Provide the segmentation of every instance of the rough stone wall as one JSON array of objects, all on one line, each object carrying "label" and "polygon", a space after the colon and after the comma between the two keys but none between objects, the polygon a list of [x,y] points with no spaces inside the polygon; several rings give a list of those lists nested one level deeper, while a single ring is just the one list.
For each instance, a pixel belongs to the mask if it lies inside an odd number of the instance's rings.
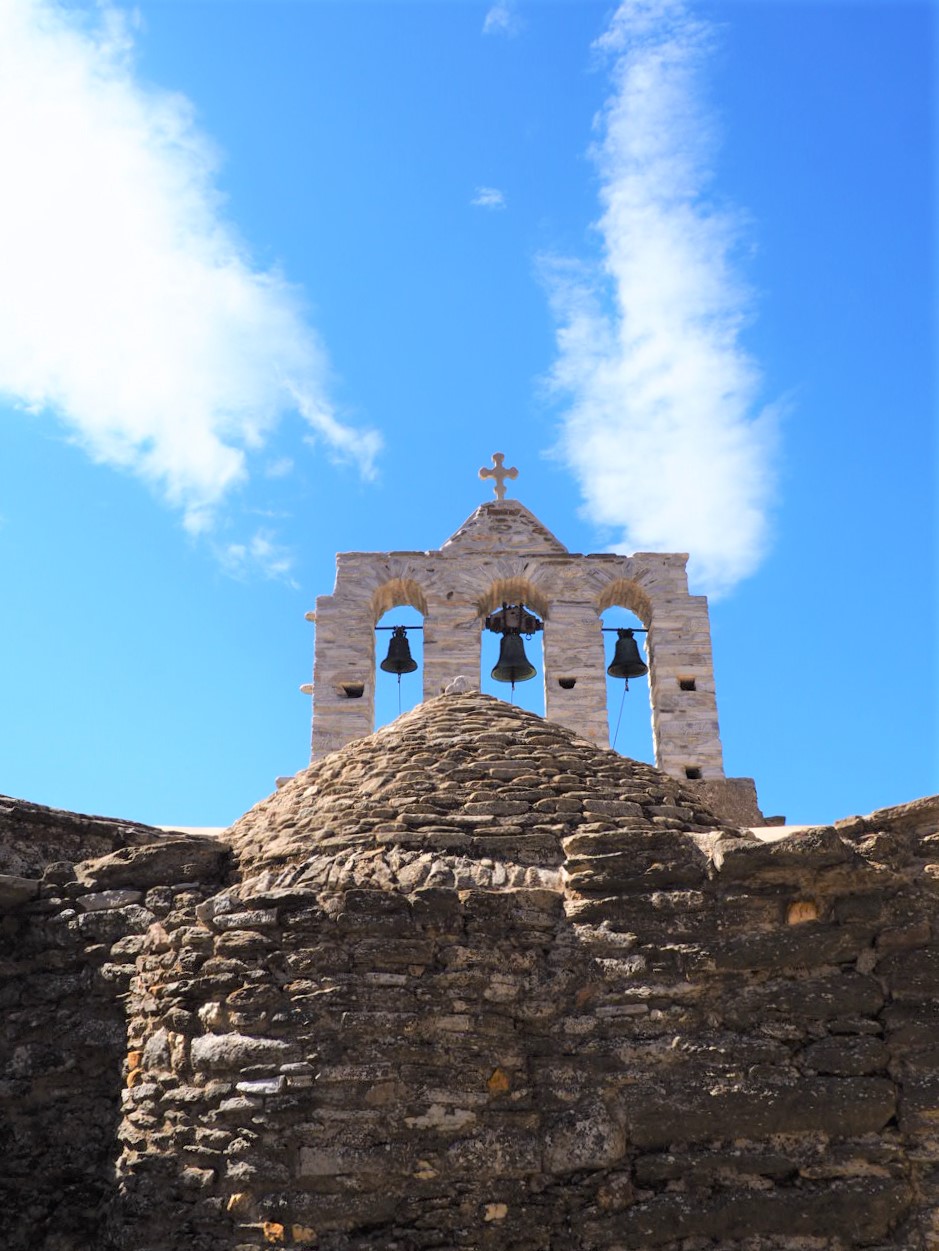
[{"label": "rough stone wall", "polygon": [[152,827],[58,811],[4,797],[0,801],[0,866],[18,871],[0,874],[0,1209],[4,1214],[2,1245],[10,1251],[102,1251],[113,1246],[110,1229],[121,1226],[115,1168],[120,1152],[119,1129],[127,1059],[126,995],[147,930],[173,901],[203,897],[190,878],[205,876],[204,894],[217,891],[227,850],[207,840],[168,837]]},{"label": "rough stone wall", "polygon": [[160,831],[140,823],[59,810],[0,795],[0,875],[38,879],[48,865],[54,862],[75,862],[100,856],[128,846],[152,841],[162,836]]},{"label": "rough stone wall", "polygon": [[[316,759],[372,731],[374,724],[374,625],[392,607],[409,603],[424,615],[423,698],[436,697],[458,673],[480,683],[480,633],[484,616],[504,600],[523,601],[544,619],[545,718],[574,730],[603,748],[609,741],[604,658],[599,613],[616,604],[634,611],[648,628],[653,741],[657,767],[676,777],[724,778],[706,598],[688,594],[684,555],[639,553],[631,557],[571,554],[518,500],[485,503],[438,551],[340,554],[334,594],[317,598],[313,699],[312,759]],[[576,679],[571,690],[558,685],[561,677]]]},{"label": "rough stone wall", "polygon": [[[595,748],[569,731],[481,694],[438,698],[305,771],[235,824],[228,837],[237,861],[229,873],[218,842],[172,838],[120,849],[76,867],[52,866],[33,894],[6,895],[1,1032],[7,1148],[0,1165],[14,1251],[257,1251],[274,1246],[363,1251],[472,1248],[535,1251],[939,1251],[939,933],[939,800],[924,801],[790,836],[755,838],[713,818],[695,787]],[[79,1044],[90,1033],[103,1041],[87,1063]]]}]

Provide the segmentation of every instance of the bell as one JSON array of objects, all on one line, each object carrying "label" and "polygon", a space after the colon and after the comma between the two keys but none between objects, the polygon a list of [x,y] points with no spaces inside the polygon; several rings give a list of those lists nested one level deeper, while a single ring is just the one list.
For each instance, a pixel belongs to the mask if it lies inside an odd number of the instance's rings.
[{"label": "bell", "polygon": [[397,674],[399,678],[402,674],[411,673],[417,670],[418,666],[412,657],[406,635],[406,627],[397,626],[393,629],[386,658],[380,664],[381,670],[390,673]]},{"label": "bell", "polygon": [[632,629],[619,629],[613,660],[607,670],[607,674],[612,677],[626,679],[642,676],[648,672],[648,667],[642,660]]},{"label": "bell", "polygon": [[504,633],[500,645],[499,661],[491,671],[492,678],[498,681],[513,683],[528,680],[535,676],[537,671],[530,663],[525,653],[523,642],[518,632]]}]

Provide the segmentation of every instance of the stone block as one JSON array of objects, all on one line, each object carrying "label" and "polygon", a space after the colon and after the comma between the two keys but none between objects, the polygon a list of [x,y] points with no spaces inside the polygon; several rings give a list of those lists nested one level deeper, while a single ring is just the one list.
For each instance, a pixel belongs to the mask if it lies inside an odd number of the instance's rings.
[{"label": "stone block", "polygon": [[741,989],[740,993],[726,1002],[723,1008],[724,1019],[733,1028],[746,1031],[759,1024],[774,1022],[804,1023],[853,1016],[875,1016],[883,1006],[884,998],[880,983],[876,978],[850,972],[825,976],[773,980]]},{"label": "stone block", "polygon": [[889,1057],[889,1050],[879,1038],[862,1036],[828,1038],[820,1040],[807,1046],[798,1058],[801,1067],[823,1074],[842,1076],[861,1076],[885,1070]]},{"label": "stone block", "polygon": [[229,854],[228,846],[217,840],[192,836],[163,837],[153,842],[123,848],[95,860],[85,861],[76,866],[76,875],[79,882],[89,890],[100,891],[122,888],[145,890],[156,885],[218,879]]},{"label": "stone block", "polygon": [[8,874],[0,874],[0,911],[15,909],[39,897],[40,881]]},{"label": "stone block", "polygon": [[77,907],[80,911],[89,912],[115,908],[120,908],[137,903],[143,898],[142,891],[131,889],[115,889],[78,896],[75,901]]},{"label": "stone block", "polygon": [[753,1243],[758,1237],[772,1240],[771,1245],[783,1245],[782,1240],[806,1240],[805,1246],[818,1245],[818,1239],[833,1239],[838,1246],[863,1246],[878,1243],[908,1210],[912,1193],[904,1183],[880,1178],[865,1178],[824,1187],[803,1186],[766,1192],[747,1191],[701,1196],[691,1193],[666,1194],[636,1205],[602,1223],[588,1222],[585,1232],[592,1245],[610,1246],[627,1251],[645,1251],[681,1240],[708,1240],[688,1245],[726,1245],[737,1240]]},{"label": "stone block", "polygon": [[804,876],[835,868],[853,868],[863,873],[866,864],[852,846],[831,827],[819,827],[772,842],[764,842],[754,839],[728,838],[720,842],[713,860],[725,881],[799,882]]},{"label": "stone block", "polygon": [[616,1124],[602,1105],[585,1103],[576,1110],[555,1116],[546,1126],[544,1144],[544,1167],[548,1172],[559,1174],[585,1169],[602,1169],[610,1167],[623,1158],[625,1147],[625,1135],[622,1127]]},{"label": "stone block", "polygon": [[894,1083],[880,1078],[801,1078],[788,1084],[751,1082],[738,1084],[716,1082],[709,1088],[678,1086],[667,1095],[639,1086],[623,1089],[618,1096],[629,1141],[640,1148],[660,1148],[674,1144],[738,1138],[761,1139],[770,1135],[813,1132],[839,1138],[880,1131],[897,1109]]},{"label": "stone block", "polygon": [[197,1071],[220,1072],[235,1071],[257,1065],[279,1065],[285,1062],[300,1059],[298,1044],[275,1039],[229,1033],[225,1034],[209,1034],[192,1039],[190,1051],[192,1068]]},{"label": "stone block", "polygon": [[870,933],[854,927],[808,923],[782,926],[776,931],[738,937],[713,951],[715,966],[723,970],[768,970],[797,967],[812,968],[820,965],[853,962],[868,944]]},{"label": "stone block", "polygon": [[931,1073],[922,1076],[908,1077],[902,1083],[898,1120],[902,1133],[932,1137],[939,1134],[939,1075]]},{"label": "stone block", "polygon": [[939,997],[939,945],[917,950],[898,952],[881,959],[876,966],[877,975],[885,979],[894,999],[930,1002]]}]

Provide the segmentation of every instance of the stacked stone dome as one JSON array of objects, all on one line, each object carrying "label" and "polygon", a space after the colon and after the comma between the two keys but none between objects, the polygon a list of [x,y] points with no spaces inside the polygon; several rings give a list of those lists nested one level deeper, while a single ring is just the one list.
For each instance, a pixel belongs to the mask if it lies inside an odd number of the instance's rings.
[{"label": "stacked stone dome", "polygon": [[234,824],[229,834],[248,888],[325,887],[335,889],[367,883],[408,893],[426,884],[453,887],[559,886],[562,864],[570,875],[583,874],[585,853],[622,855],[628,843],[641,858],[640,846],[666,842],[676,832],[704,834],[723,825],[686,786],[646,765],[600,749],[571,731],[490,696],[475,692],[441,696],[421,705],[369,737],[356,741],[303,771]]}]

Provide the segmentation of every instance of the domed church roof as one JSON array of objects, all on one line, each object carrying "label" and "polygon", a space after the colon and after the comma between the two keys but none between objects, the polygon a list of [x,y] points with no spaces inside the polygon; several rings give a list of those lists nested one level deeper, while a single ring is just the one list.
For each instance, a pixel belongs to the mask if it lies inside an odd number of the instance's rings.
[{"label": "domed church roof", "polygon": [[331,887],[370,884],[409,891],[427,884],[466,886],[556,885],[559,865],[575,874],[579,855],[620,854],[640,836],[701,833],[723,825],[688,788],[652,767],[598,748],[568,729],[491,696],[474,692],[443,695],[424,703],[372,735],[349,744],[301,772],[235,823],[229,835],[244,876],[265,889],[303,885]]}]

